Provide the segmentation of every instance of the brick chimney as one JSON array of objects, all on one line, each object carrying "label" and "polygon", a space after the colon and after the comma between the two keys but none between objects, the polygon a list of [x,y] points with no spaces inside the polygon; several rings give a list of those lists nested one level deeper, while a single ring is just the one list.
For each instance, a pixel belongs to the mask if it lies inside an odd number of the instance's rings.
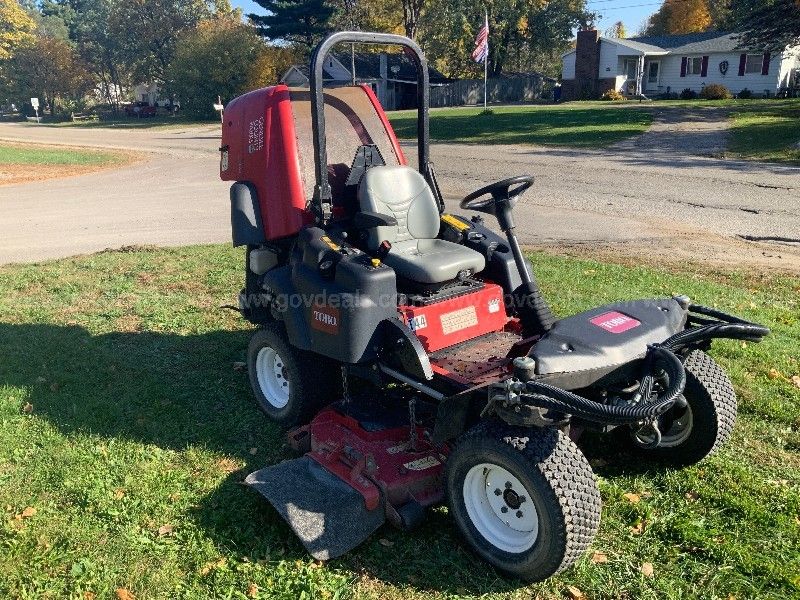
[{"label": "brick chimney", "polygon": [[578,30],[577,37],[575,72],[575,91],[577,98],[593,98],[597,96],[598,89],[600,51],[600,33],[595,29]]}]

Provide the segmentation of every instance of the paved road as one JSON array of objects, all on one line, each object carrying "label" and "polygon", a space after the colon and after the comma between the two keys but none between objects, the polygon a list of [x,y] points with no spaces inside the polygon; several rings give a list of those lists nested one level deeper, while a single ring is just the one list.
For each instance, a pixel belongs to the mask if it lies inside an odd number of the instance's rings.
[{"label": "paved road", "polygon": [[[709,254],[725,263],[750,255],[754,263],[800,268],[800,255],[789,243],[777,246],[741,242],[741,238],[800,242],[800,168],[725,160],[688,154],[690,147],[711,155],[724,148],[725,120],[706,111],[680,119],[667,111],[647,134],[604,151],[575,150],[531,147],[436,144],[431,151],[443,191],[453,209],[463,195],[484,184],[508,176],[533,172],[538,182],[518,208],[518,231],[524,243],[536,245],[578,244],[593,247],[623,247],[632,252],[673,253],[702,260]],[[193,126],[141,130],[53,128],[19,124],[0,124],[0,139],[131,149],[148,153],[150,159],[124,168],[66,179],[0,187],[0,263],[32,261],[135,244],[179,245],[229,240],[228,185],[218,180],[218,126]],[[407,144],[410,159],[414,148]]]}]

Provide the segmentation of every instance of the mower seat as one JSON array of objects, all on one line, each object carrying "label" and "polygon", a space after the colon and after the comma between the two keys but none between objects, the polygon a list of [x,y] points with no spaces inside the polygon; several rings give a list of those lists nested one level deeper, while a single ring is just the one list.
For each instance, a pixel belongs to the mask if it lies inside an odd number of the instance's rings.
[{"label": "mower seat", "polygon": [[367,170],[359,184],[358,197],[361,210],[379,213],[394,217],[398,225],[378,226],[368,230],[368,248],[375,252],[383,241],[389,241],[393,246],[384,260],[401,277],[411,281],[427,285],[444,283],[463,275],[472,275],[484,270],[485,260],[482,254],[465,246],[436,238],[440,228],[440,214],[433,194],[425,179],[417,170],[404,166],[376,166]]}]

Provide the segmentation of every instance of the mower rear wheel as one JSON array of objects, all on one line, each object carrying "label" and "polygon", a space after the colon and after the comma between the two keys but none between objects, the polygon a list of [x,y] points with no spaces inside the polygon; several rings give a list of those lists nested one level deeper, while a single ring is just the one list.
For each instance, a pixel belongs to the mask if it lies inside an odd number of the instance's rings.
[{"label": "mower rear wheel", "polygon": [[506,575],[530,581],[543,580],[567,568],[579,558],[589,546],[599,526],[601,507],[600,494],[589,463],[569,437],[555,429],[531,429],[512,427],[496,422],[482,422],[462,436],[448,458],[446,469],[446,486],[450,510],[462,535],[477,554]]},{"label": "mower rear wheel", "polygon": [[289,343],[283,323],[273,322],[265,325],[252,336],[248,348],[247,360],[250,383],[259,406],[271,419],[284,426],[289,427],[307,422],[317,410],[338,398],[341,392],[341,375],[335,362],[322,356],[296,349]]},{"label": "mower rear wheel", "polygon": [[659,446],[651,449],[641,449],[645,453],[677,466],[687,466],[698,462],[717,451],[730,438],[737,416],[737,402],[734,389],[725,371],[705,352],[696,350],[689,353],[684,362],[687,378],[683,396],[687,403],[685,408],[673,408],[660,418],[661,441]]}]

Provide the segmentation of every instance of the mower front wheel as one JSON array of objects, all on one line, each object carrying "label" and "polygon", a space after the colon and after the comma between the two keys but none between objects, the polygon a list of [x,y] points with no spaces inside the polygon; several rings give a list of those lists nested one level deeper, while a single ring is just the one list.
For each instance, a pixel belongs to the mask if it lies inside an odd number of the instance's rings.
[{"label": "mower front wheel", "polygon": [[678,467],[695,464],[715,452],[728,441],[732,433],[737,414],[737,400],[732,384],[724,370],[705,352],[694,350],[683,360],[687,378],[683,395],[686,401],[686,406],[673,408],[659,419],[660,439],[657,448],[647,448],[656,442],[646,433],[633,432],[634,442],[642,452]]},{"label": "mower front wheel", "polygon": [[323,406],[337,399],[341,391],[341,375],[335,362],[325,357],[297,349],[289,343],[283,323],[273,322],[265,325],[252,336],[248,348],[247,361],[250,383],[259,406],[272,420],[286,427],[290,427],[307,422]]},{"label": "mower front wheel", "polygon": [[483,422],[462,436],[448,458],[446,472],[446,484],[450,510],[462,535],[477,554],[506,575],[529,581],[543,580],[568,567],[578,559],[589,546],[599,526],[601,501],[595,478],[586,458],[568,436],[555,429],[533,429],[513,428],[496,422]]}]

